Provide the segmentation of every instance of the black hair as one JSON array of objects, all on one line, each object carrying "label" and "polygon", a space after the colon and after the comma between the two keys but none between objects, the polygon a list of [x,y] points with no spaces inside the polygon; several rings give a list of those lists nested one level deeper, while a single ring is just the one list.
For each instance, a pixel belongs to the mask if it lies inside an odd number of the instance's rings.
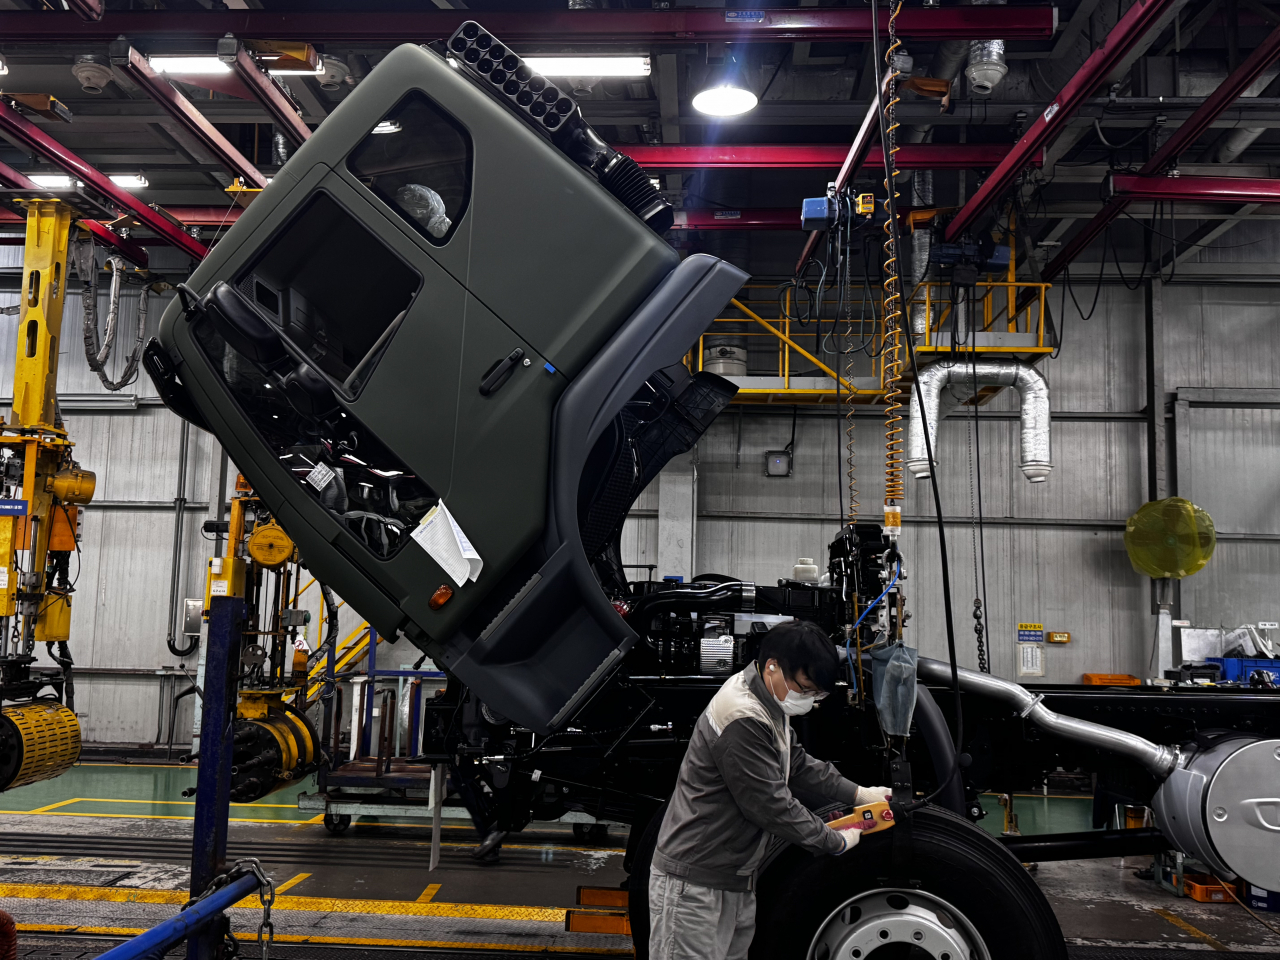
[{"label": "black hair", "polygon": [[825,692],[833,690],[838,671],[839,659],[833,644],[821,628],[808,621],[793,620],[777,624],[762,639],[757,662],[762,671],[769,659],[776,659],[786,678],[794,680],[796,671],[801,670],[816,687]]}]

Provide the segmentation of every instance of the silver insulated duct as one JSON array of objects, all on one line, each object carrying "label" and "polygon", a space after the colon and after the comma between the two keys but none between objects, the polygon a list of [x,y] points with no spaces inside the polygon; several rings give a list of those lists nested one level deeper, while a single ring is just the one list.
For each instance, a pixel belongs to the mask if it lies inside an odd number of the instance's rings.
[{"label": "silver insulated duct", "polygon": [[[1005,44],[1004,39],[970,40],[969,48],[968,65],[964,71],[974,93],[980,96],[989,96],[1004,78],[1008,71],[1005,59]],[[1004,5],[1007,0],[972,0],[974,5]]]},{"label": "silver insulated duct", "polygon": [[1050,435],[1049,389],[1043,375],[1031,366],[1017,361],[979,359],[974,361],[942,361],[922,368],[918,375],[920,390],[924,400],[923,418],[917,391],[911,390],[910,419],[905,456],[906,465],[916,479],[926,479],[932,474],[921,422],[928,428],[929,444],[936,454],[938,423],[959,405],[972,397],[980,386],[1012,387],[1019,393],[1021,408],[1021,470],[1030,482],[1043,482],[1052,469]]}]

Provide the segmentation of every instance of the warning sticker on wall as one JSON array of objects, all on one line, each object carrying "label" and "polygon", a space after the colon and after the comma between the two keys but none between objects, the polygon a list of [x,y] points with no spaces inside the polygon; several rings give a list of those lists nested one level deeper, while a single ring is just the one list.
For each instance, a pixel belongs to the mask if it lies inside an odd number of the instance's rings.
[{"label": "warning sticker on wall", "polygon": [[1040,623],[1018,623],[1017,628],[1017,641],[1021,643],[1040,643],[1044,641],[1044,625]]}]

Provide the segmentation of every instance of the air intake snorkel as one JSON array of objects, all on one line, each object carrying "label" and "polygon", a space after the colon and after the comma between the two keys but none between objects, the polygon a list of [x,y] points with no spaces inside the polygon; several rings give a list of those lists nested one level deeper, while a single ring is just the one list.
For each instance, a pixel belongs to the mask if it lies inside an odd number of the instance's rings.
[{"label": "air intake snorkel", "polygon": [[595,176],[602,186],[659,234],[669,230],[674,221],[674,210],[652,185],[644,172],[632,159],[610,147],[583,118],[577,104],[553,84],[534,72],[522,58],[512,52],[474,21],[466,21],[448,40],[448,49],[451,55],[515,112],[549,137],[553,144],[577,164]]}]

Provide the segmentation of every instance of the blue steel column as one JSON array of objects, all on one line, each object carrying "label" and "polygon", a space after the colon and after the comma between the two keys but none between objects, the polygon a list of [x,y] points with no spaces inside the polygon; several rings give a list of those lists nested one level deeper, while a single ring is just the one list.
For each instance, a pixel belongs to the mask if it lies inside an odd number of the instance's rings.
[{"label": "blue steel column", "polygon": [[[233,748],[232,737],[245,605],[243,597],[212,597],[210,606],[204,684],[201,745],[196,790],[191,868],[191,895],[198,896],[225,867]],[[188,941],[187,960],[215,960],[222,955],[222,924],[214,923]]]}]

